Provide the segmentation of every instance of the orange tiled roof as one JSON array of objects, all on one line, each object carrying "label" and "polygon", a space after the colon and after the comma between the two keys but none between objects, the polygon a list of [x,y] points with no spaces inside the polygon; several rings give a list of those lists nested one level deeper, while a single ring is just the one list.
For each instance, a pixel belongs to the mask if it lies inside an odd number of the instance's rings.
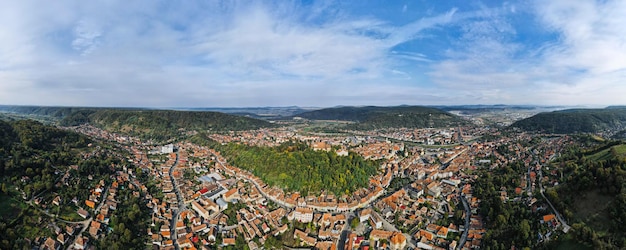
[{"label": "orange tiled roof", "polygon": [[550,214],[543,216],[543,221],[546,222],[550,221],[555,219],[555,215],[553,214]]}]

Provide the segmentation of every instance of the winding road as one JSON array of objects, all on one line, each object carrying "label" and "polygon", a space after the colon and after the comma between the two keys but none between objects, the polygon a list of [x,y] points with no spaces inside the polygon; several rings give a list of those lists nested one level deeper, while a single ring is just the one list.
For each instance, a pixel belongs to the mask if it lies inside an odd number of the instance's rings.
[{"label": "winding road", "polygon": [[[555,213],[556,216],[559,221],[563,227],[562,231],[565,233],[567,233],[570,229],[571,228],[566,222],[559,212],[556,209],[550,201],[545,195],[544,192],[545,190],[543,186],[541,180],[540,183],[540,192],[542,196],[548,203]],[[539,180],[543,179],[542,171],[539,171],[540,178]]]},{"label": "winding road", "polygon": [[67,250],[72,249],[79,235],[80,236],[86,231],[89,226],[95,215],[101,208],[105,204],[106,196],[107,198],[110,185],[104,189],[105,191],[103,195],[102,194],[102,199],[99,204],[94,210],[94,214],[87,219],[80,221],[70,221],[64,220],[58,217],[58,215],[52,214],[38,206],[32,205],[33,199],[26,202],[26,203],[35,208],[41,211],[46,215],[52,218],[57,221],[63,222],[69,224],[82,224],[82,228],[80,232],[74,234],[74,239],[72,243],[67,245]]}]

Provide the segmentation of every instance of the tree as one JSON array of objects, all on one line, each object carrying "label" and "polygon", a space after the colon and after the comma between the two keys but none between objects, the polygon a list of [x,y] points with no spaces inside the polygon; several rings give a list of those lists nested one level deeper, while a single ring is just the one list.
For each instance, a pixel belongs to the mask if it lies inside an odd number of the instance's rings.
[{"label": "tree", "polygon": [[360,221],[361,220],[357,217],[354,217],[350,222],[351,229],[353,230],[359,225]]},{"label": "tree", "polygon": [[282,244],[280,240],[275,237],[270,235],[266,240],[264,244],[264,247],[267,249],[281,249],[283,245]]},{"label": "tree", "polygon": [[215,149],[221,152],[232,165],[249,171],[258,176],[268,185],[281,187],[289,191],[298,191],[305,196],[311,191],[318,192],[325,190],[339,195],[352,192],[368,185],[370,176],[375,175],[378,171],[378,162],[366,160],[352,152],[347,156],[337,156],[335,152],[315,151],[311,149],[304,143],[295,141],[288,141],[276,147],[267,147],[249,146],[242,144],[230,143],[225,145],[217,144],[213,145]]},{"label": "tree", "polygon": [[528,240],[530,235],[531,229],[529,223],[529,221],[525,219],[524,218],[520,224],[520,230],[521,236],[523,240]]}]

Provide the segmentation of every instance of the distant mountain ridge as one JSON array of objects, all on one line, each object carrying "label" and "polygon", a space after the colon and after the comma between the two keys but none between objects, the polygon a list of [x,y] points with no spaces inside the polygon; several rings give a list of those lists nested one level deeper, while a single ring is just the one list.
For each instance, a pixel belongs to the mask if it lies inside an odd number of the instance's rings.
[{"label": "distant mountain ridge", "polygon": [[626,107],[610,107],[602,109],[571,109],[549,112],[540,113],[531,117],[515,122],[510,126],[528,131],[552,133],[560,134],[583,133],[595,133],[600,132],[615,133],[626,128]]},{"label": "distant mountain ridge", "polygon": [[462,125],[469,122],[457,116],[435,108],[420,106],[405,106],[385,107],[375,106],[353,107],[348,106],[342,107],[328,108],[300,113],[293,117],[299,117],[311,120],[335,120],[356,122],[356,127],[362,129],[402,127],[413,128],[442,127]]},{"label": "distant mountain ridge", "polygon": [[440,109],[445,111],[458,110],[530,110],[539,108],[538,106],[528,105],[512,105],[498,104],[493,105],[446,105],[428,106]]},{"label": "distant mountain ridge", "polygon": [[318,108],[309,108],[294,106],[288,106],[286,107],[227,107],[219,108],[221,107],[197,108],[174,108],[174,110],[195,111],[209,111],[218,112],[237,115],[242,116],[251,117],[259,119],[277,119],[294,115],[304,112],[317,109]]}]

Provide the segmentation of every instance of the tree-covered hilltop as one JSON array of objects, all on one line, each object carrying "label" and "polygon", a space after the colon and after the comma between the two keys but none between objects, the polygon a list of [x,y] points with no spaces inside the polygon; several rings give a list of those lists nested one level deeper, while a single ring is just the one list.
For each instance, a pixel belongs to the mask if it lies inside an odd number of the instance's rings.
[{"label": "tree-covered hilltop", "polygon": [[379,163],[371,160],[367,160],[352,152],[347,156],[339,156],[333,151],[314,151],[305,144],[297,142],[287,142],[275,147],[267,147],[249,146],[242,144],[231,143],[224,145],[212,144],[232,165],[249,171],[263,180],[267,185],[280,187],[288,191],[297,191],[303,194],[316,194],[324,190],[338,195],[351,193],[360,188],[368,186],[370,176],[377,174]]},{"label": "tree-covered hilltop", "polygon": [[[272,124],[267,121],[231,115],[215,112],[206,112],[159,110],[112,110],[101,110],[85,115],[90,123],[109,131],[118,132],[139,136],[145,138],[150,138],[159,140],[163,139],[167,139],[178,136],[181,130],[186,131],[204,131],[209,130],[216,131],[239,130],[248,130],[271,126]],[[63,123],[69,124],[76,120],[85,119],[78,115],[69,117],[63,120]]]},{"label": "tree-covered hilltop", "polygon": [[255,129],[273,126],[268,121],[216,112],[204,111],[190,111],[160,110],[129,108],[95,108],[73,107],[48,107],[26,106],[0,106],[1,111],[53,117],[59,120],[59,124],[63,126],[74,126],[87,123],[111,131],[140,137],[145,139],[166,140],[179,136],[183,131],[203,131],[210,130],[214,131],[245,130]]},{"label": "tree-covered hilltop", "polygon": [[81,110],[94,110],[98,108],[73,107],[64,107],[42,106],[20,106],[4,105],[0,105],[0,111],[17,113],[24,114],[28,114],[46,116],[54,117],[60,119],[71,114],[72,113]]},{"label": "tree-covered hilltop", "polygon": [[[108,168],[112,162],[107,156],[102,155],[88,159],[83,159],[82,150],[86,148],[90,140],[84,136],[71,132],[65,131],[30,120],[20,120],[9,122],[0,121],[0,212],[0,249],[20,249],[24,246],[28,246],[27,240],[31,240],[39,236],[53,236],[48,227],[48,220],[42,220],[37,218],[47,218],[40,209],[27,205],[26,201],[37,197],[47,201],[51,200],[54,194],[63,197],[64,204],[69,203],[74,196],[80,199],[87,199],[90,186],[86,177],[70,186],[57,185],[66,170],[68,170],[70,165],[77,165],[79,170],[71,170],[76,174],[87,175],[92,174],[95,178],[109,176],[113,172]],[[70,210],[61,209],[57,206],[50,208],[50,213],[58,213],[62,219],[67,215],[74,215],[76,210]]]},{"label": "tree-covered hilltop", "polygon": [[[19,120],[8,122],[0,121],[0,249],[31,249],[37,237],[55,237],[54,225],[63,228],[67,221],[79,222],[85,219],[77,215],[78,207],[86,209],[93,216],[93,211],[84,205],[84,201],[90,199],[91,191],[103,183],[107,186],[113,182],[116,171],[121,170],[120,164],[129,164],[124,159],[125,151],[120,151],[113,145],[98,141],[77,133],[60,129],[31,120]],[[133,249],[144,248],[147,237],[146,232],[149,219],[149,212],[142,202],[123,189],[117,194],[121,202],[111,218],[109,225],[114,228],[114,232],[107,235],[102,243],[92,239],[91,243],[99,248],[116,249]],[[54,198],[59,200],[59,205],[53,203]],[[146,175],[140,172],[139,176]]]},{"label": "tree-covered hilltop", "polygon": [[583,133],[612,132],[616,132],[622,130],[626,127],[626,108],[613,107],[604,109],[574,109],[540,113],[534,116],[518,121],[510,126],[528,131],[562,134]]},{"label": "tree-covered hilltop", "polygon": [[368,106],[366,107],[347,107],[329,108],[301,113],[295,116],[312,120],[333,120],[352,121],[357,123],[349,126],[350,128],[363,129],[392,128],[402,127],[409,128],[446,127],[468,124],[468,122],[455,115],[446,112],[435,108],[416,106],[407,106],[385,107]]},{"label": "tree-covered hilltop", "polygon": [[574,146],[558,160],[554,162],[545,175],[559,177],[559,185],[546,191],[546,195],[553,203],[557,209],[562,212],[572,228],[570,232],[572,235],[571,239],[595,249],[626,249],[626,187],[625,183],[626,177],[626,144],[618,142],[608,142],[589,148]]}]

